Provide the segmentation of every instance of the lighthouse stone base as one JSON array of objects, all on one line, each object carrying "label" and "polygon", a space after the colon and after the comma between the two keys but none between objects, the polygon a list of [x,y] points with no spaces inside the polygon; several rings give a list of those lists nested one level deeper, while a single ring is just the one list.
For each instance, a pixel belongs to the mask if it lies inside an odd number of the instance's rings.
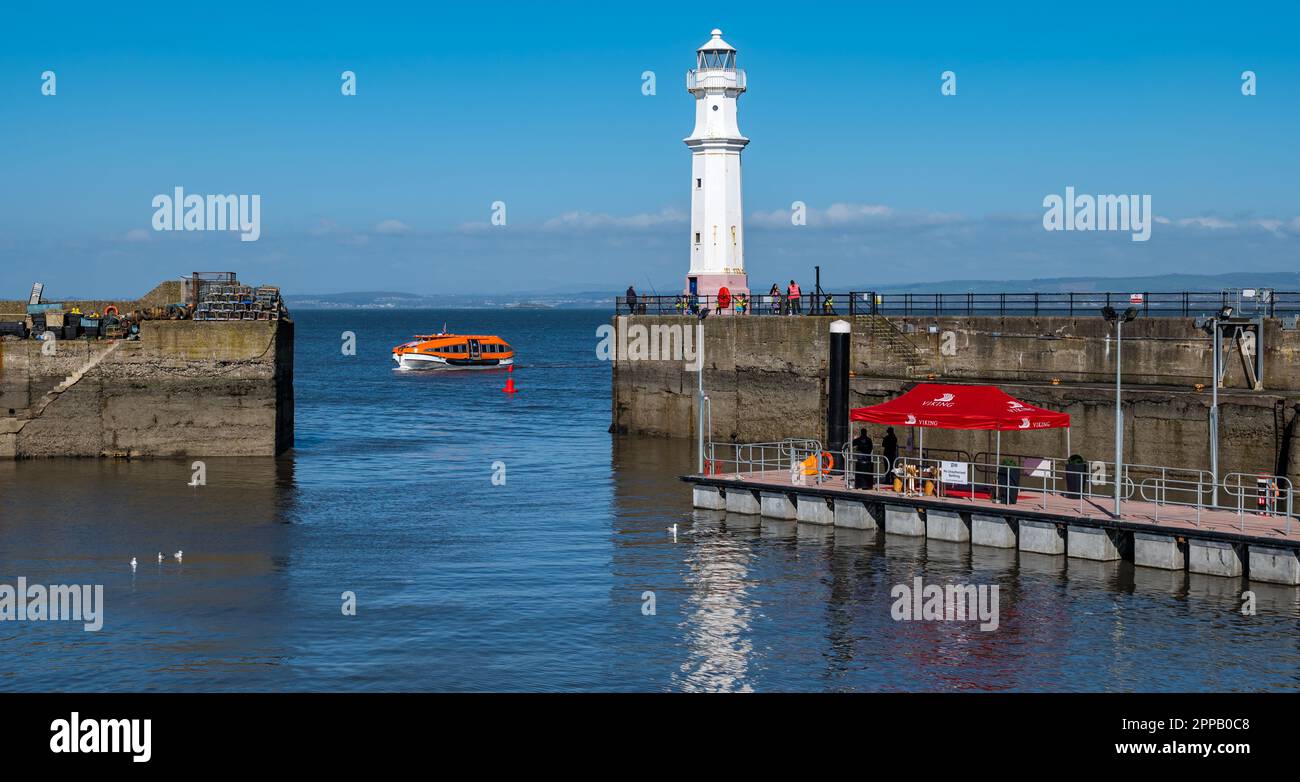
[{"label": "lighthouse stone base", "polygon": [[[750,295],[746,273],[738,274],[692,274],[688,276],[684,293],[690,296],[690,279],[696,280],[696,293],[703,301],[705,296],[710,298],[710,306],[712,303],[711,298],[716,296],[721,288],[726,287],[732,297],[738,294]],[[734,305],[728,308],[734,309]]]}]

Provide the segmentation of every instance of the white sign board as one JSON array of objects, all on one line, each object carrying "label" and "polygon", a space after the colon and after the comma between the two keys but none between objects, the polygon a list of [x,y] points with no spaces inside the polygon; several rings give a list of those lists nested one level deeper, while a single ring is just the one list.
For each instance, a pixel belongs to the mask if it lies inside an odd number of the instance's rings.
[{"label": "white sign board", "polygon": [[1144,294],[1138,293],[1130,294],[1129,300],[1131,304],[1139,304],[1143,303],[1144,299]]},{"label": "white sign board", "polygon": [[1052,478],[1053,464],[1051,459],[1024,458],[1022,468],[1023,472],[1029,476],[1040,478]]},{"label": "white sign board", "polygon": [[943,483],[952,484],[965,484],[969,483],[969,467],[968,463],[959,461],[941,461],[941,479]]}]

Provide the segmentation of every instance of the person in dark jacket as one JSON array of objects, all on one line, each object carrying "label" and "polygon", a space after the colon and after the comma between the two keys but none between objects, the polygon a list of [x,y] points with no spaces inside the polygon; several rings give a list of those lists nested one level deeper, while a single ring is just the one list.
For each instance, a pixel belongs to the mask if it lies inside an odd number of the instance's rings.
[{"label": "person in dark jacket", "polygon": [[893,427],[888,427],[882,442],[883,454],[887,462],[887,470],[893,469],[896,460],[898,456],[898,441],[895,433]]},{"label": "person in dark jacket", "polygon": [[875,478],[872,467],[872,454],[874,445],[865,428],[861,428],[858,436],[853,439],[852,443],[855,460],[854,471],[854,487],[860,489],[873,489],[875,485]]},{"label": "person in dark jacket", "polygon": [[633,286],[629,285],[626,291],[625,297],[628,305],[630,314],[637,314],[637,294]]}]

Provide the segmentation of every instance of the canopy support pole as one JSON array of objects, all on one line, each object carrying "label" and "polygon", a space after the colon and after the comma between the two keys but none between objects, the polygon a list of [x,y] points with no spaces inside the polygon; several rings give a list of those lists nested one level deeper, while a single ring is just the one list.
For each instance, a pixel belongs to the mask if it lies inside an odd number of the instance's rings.
[{"label": "canopy support pole", "polygon": [[923,462],[924,460],[924,429],[922,426],[919,430],[920,433],[919,438],[919,444],[918,461]]},{"label": "canopy support pole", "polygon": [[[995,484],[996,485],[1000,484],[1000,446],[1001,430],[996,430],[996,441],[994,470]],[[1000,490],[994,493],[995,498],[999,496]]]},{"label": "canopy support pole", "polygon": [[1071,427],[1067,426],[1065,430],[1066,434],[1066,452],[1065,456],[1067,462],[1072,454],[1071,447]]}]

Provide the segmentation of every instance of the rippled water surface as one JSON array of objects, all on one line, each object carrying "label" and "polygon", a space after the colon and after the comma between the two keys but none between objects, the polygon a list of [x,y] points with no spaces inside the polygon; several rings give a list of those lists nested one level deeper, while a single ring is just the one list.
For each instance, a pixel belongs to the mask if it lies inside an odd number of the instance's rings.
[{"label": "rippled water surface", "polygon": [[[1258,615],[1240,614],[1242,582],[901,538],[691,510],[688,487],[676,478],[693,467],[690,442],[610,436],[610,367],[595,359],[596,332],[605,312],[517,311],[496,312],[297,312],[296,449],[277,459],[207,459],[207,486],[190,488],[190,460],[0,462],[0,582],[104,584],[106,624],[97,634],[72,623],[0,622],[0,690],[1207,690],[1300,689],[1300,597],[1295,589],[1255,585]],[[446,320],[451,330],[499,333],[520,351],[516,397],[501,393],[504,373],[394,373],[387,350],[413,333],[439,329]],[[891,619],[891,589],[920,575],[928,583],[998,584],[1001,626],[985,633],[972,623],[900,622]],[[340,354],[343,331],[357,333],[357,356]],[[342,616],[341,594],[356,593],[357,616]],[[506,485],[492,485],[492,462],[506,464]]]}]

